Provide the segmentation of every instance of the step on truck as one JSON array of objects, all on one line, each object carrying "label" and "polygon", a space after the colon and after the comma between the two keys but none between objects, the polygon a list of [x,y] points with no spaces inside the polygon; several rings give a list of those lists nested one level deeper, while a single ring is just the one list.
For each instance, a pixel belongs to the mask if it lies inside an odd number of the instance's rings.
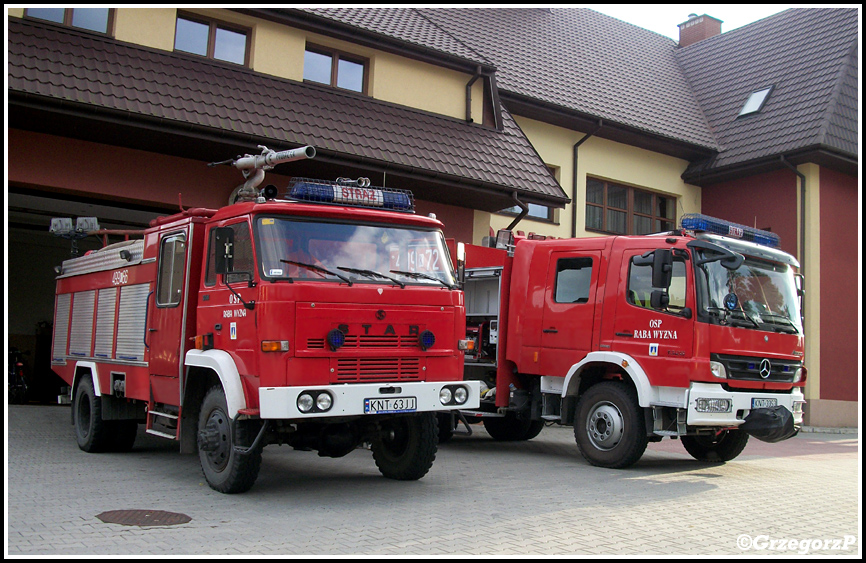
[{"label": "step on truck", "polygon": [[593,465],[615,468],[631,466],[643,455],[648,442],[677,437],[694,459],[727,462],[743,452],[750,435],[771,443],[794,436],[802,423],[806,375],[802,311],[803,286],[796,259],[779,249],[777,235],[694,213],[683,217],[681,230],[654,235],[535,240],[501,230],[488,246],[466,245],[459,253],[466,301],[468,350],[465,359],[465,379],[482,382],[480,409],[462,409],[440,417],[441,441],[449,438],[462,422],[480,422],[495,440],[529,440],[548,424],[571,425],[581,454]]},{"label": "step on truck", "polygon": [[412,192],[371,187],[368,179],[325,181],[294,177],[284,192],[271,185],[259,190],[265,171],[282,162],[315,157],[314,147],[278,152],[261,147],[262,153],[224,161],[242,171],[246,181],[231,194],[231,204],[219,209],[192,208],[152,221],[140,238],[119,242],[62,263],[57,280],[51,367],[69,384],[74,433],[80,448],[88,452],[130,450],[142,423],[148,433],[179,442],[180,453],[197,453],[208,484],[220,493],[248,491],[258,476],[265,445],[285,444],[299,450],[316,450],[319,456],[339,457],[367,445],[380,472],[387,478],[416,481],[430,470],[437,450],[437,411],[479,407],[479,383],[462,380],[464,307],[439,220],[414,215]]}]

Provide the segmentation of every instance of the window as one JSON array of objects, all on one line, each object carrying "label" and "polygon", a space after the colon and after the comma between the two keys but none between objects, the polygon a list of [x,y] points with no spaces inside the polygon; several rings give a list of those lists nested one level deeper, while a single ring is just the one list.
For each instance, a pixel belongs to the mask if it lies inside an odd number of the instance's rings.
[{"label": "window", "polygon": [[743,107],[738,115],[740,117],[760,112],[767,100],[774,86],[771,86],[754,92],[750,95]]},{"label": "window", "polygon": [[344,53],[331,49],[323,47],[308,45],[305,51],[304,62],[304,80],[328,85],[365,94],[367,90],[366,78],[367,74],[367,63],[366,59]]},{"label": "window", "polygon": [[[233,271],[238,272],[255,272],[255,266],[250,229],[246,221],[225,226],[232,228],[234,232],[233,259]],[[215,264],[216,249],[215,244],[215,230],[211,229],[205,282],[205,286],[214,286],[216,281]],[[240,274],[226,274],[226,283],[234,283],[249,280],[249,275]]]},{"label": "window", "polygon": [[[652,287],[652,265],[635,265],[632,257],[629,273],[627,295],[628,303],[642,307],[651,308],[651,294],[654,289],[660,289]],[[669,299],[669,308],[676,309],[681,309],[685,307],[686,299],[686,273],[685,264],[682,259],[675,259],[673,263],[671,286],[668,291]]]},{"label": "window", "polygon": [[674,229],[675,211],[675,198],[663,196],[650,192],[587,177],[586,214],[585,226],[587,230],[599,231],[615,234],[646,234]]},{"label": "window", "polygon": [[558,303],[587,303],[589,299],[592,270],[592,258],[567,258],[557,260],[557,271],[554,292],[554,300]]},{"label": "window", "polygon": [[114,10],[109,8],[28,8],[24,14],[29,17],[49,21],[69,26],[102,33],[108,33]]},{"label": "window", "polygon": [[181,301],[185,268],[186,247],[185,242],[185,234],[181,233],[174,235],[169,235],[162,240],[160,251],[159,273],[156,302],[158,306],[167,307],[177,306]]},{"label": "window", "polygon": [[249,40],[249,32],[241,28],[193,16],[179,15],[176,22],[175,50],[194,54],[213,59],[244,65],[248,64]]}]

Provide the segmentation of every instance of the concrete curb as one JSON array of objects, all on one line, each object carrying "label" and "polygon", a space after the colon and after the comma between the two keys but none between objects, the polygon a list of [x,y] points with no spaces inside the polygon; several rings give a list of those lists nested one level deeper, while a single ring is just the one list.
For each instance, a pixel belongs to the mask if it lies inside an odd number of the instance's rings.
[{"label": "concrete curb", "polygon": [[845,428],[825,427],[821,427],[801,426],[801,433],[816,433],[839,434],[859,434],[859,428]]}]

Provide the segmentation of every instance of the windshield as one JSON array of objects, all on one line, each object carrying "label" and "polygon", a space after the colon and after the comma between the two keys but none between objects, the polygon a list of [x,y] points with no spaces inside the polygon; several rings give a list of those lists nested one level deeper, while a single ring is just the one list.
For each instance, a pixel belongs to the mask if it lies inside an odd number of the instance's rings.
[{"label": "windshield", "polygon": [[[796,289],[793,268],[788,265],[747,257],[742,265],[735,270],[726,269],[719,260],[704,263],[697,267],[706,286],[705,297],[699,305],[708,314],[722,323],[752,329],[797,334],[802,334],[798,295]],[[698,261],[714,255],[701,251],[696,251]]]},{"label": "windshield", "polygon": [[275,280],[280,279],[326,281],[345,283],[375,283],[402,286],[413,284],[454,287],[454,278],[452,266],[442,233],[436,230],[423,230],[391,225],[366,225],[313,221],[282,217],[258,217],[256,221],[256,240],[258,251],[260,273],[264,279]]}]

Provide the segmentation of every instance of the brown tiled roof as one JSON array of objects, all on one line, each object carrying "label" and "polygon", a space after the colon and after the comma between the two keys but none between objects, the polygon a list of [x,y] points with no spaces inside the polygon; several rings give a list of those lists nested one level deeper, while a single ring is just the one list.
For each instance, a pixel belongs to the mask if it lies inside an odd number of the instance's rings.
[{"label": "brown tiled roof", "polygon": [[133,118],[158,118],[167,126],[182,130],[190,123],[224,136],[270,140],[276,144],[299,145],[311,144],[318,149],[376,164],[391,171],[401,171],[490,191],[500,196],[516,191],[522,199],[559,207],[569,200],[509,114],[503,111],[503,131],[380,101],[365,96],[268,76],[230,65],[124,43],[110,38],[9,18],[9,103],[22,98],[70,105],[96,111],[120,111]]},{"label": "brown tiled roof", "polygon": [[[686,177],[807,149],[823,148],[856,158],[858,150],[857,111],[857,73],[858,17],[856,9],[790,9],[765,19],[678,50],[675,56],[686,74],[721,147],[719,155],[710,161],[694,163],[686,172]],[[757,114],[737,118],[750,93],[772,85],[774,87],[763,109]]]},{"label": "brown tiled roof", "polygon": [[[497,84],[501,90],[662,137],[714,150],[717,145],[698,104],[674,58],[675,43],[669,38],[588,9],[440,9],[392,9],[385,11],[374,8],[352,10],[351,21],[362,29],[377,27],[380,33],[395,33],[401,39],[426,46],[424,36],[393,30],[395,22],[416,12],[495,65]],[[344,10],[315,10],[309,11],[345,22]]]}]

